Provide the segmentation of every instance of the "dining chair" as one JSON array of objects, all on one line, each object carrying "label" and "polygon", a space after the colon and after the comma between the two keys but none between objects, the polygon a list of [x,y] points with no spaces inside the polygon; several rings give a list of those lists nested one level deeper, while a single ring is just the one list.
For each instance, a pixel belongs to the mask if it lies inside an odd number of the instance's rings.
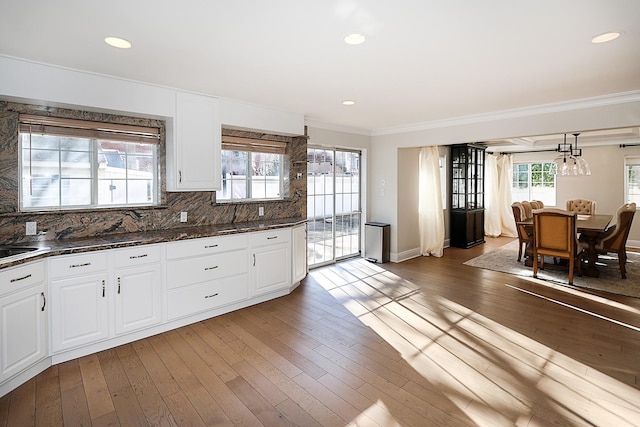
[{"label": "dining chair", "polygon": [[567,259],[569,262],[569,284],[573,284],[574,268],[577,267],[578,275],[582,276],[581,262],[582,256],[582,252],[579,248],[576,227],[576,214],[559,209],[551,208],[538,209],[533,211],[533,276],[537,278],[538,264],[540,264],[540,268],[544,270],[544,256],[549,256],[555,258]]},{"label": "dining chair", "polygon": [[527,227],[519,222],[527,219],[524,215],[524,208],[520,202],[515,202],[511,205],[512,209],[515,223],[519,241],[519,247],[517,261],[521,261],[523,251],[523,247],[530,243],[532,239],[532,227]]},{"label": "dining chair", "polygon": [[[627,259],[626,250],[626,244],[632,223],[636,210],[636,203],[628,203],[619,207],[616,213],[616,224],[608,228],[603,235],[601,240],[597,243],[595,248],[597,253],[602,254],[617,252],[620,271],[622,279],[626,279],[626,263]],[[587,242],[579,238],[579,243],[582,249],[588,247]]]},{"label": "dining chair", "polygon": [[540,209],[544,208],[544,205],[542,201],[536,200],[535,200],[530,201],[530,202],[532,209]]},{"label": "dining chair", "polygon": [[533,209],[531,203],[528,201],[522,201],[521,203],[523,210],[523,219],[527,219],[532,218],[532,213]]},{"label": "dining chair", "polygon": [[594,215],[596,212],[596,202],[591,200],[585,199],[571,199],[566,201],[566,209],[567,211],[585,215]]}]

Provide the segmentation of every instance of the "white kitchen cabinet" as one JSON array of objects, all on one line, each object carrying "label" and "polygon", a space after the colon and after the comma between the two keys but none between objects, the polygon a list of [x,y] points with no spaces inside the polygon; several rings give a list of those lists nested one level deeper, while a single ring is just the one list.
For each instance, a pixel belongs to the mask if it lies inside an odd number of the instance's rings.
[{"label": "white kitchen cabinet", "polygon": [[114,307],[115,325],[115,331],[117,335],[131,332],[158,324],[162,321],[161,305],[162,301],[162,276],[161,259],[162,245],[141,245],[130,248],[114,250],[113,256],[115,271],[114,277],[115,291]]},{"label": "white kitchen cabinet", "polygon": [[241,235],[214,237],[167,243],[167,265],[166,270],[167,292],[167,319],[171,320],[220,307],[246,299],[249,295],[248,288],[248,263],[247,240],[246,233]]},{"label": "white kitchen cabinet", "polygon": [[176,110],[173,135],[167,137],[167,181],[166,186],[168,191],[212,191],[220,189],[221,179],[221,129],[219,109],[219,101],[215,98],[184,92],[176,92]]},{"label": "white kitchen cabinet", "polygon": [[252,233],[250,238],[251,250],[252,276],[251,280],[252,284],[252,291],[253,295],[259,295],[287,288],[291,285],[291,230],[287,228]]},{"label": "white kitchen cabinet", "polygon": [[44,262],[40,261],[4,270],[0,274],[0,383],[40,361],[47,357],[46,313],[47,305]]},{"label": "white kitchen cabinet", "polygon": [[50,260],[51,347],[54,353],[92,343],[108,338],[109,334],[108,316],[107,273],[107,251],[84,254],[55,257]]},{"label": "white kitchen cabinet", "polygon": [[307,276],[307,223],[292,227],[292,232],[293,270],[292,275],[293,273],[292,283],[298,283]]}]

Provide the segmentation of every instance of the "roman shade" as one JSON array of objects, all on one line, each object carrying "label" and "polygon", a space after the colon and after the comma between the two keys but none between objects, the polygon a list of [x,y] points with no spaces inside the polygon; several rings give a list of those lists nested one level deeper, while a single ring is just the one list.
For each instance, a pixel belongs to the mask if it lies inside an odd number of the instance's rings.
[{"label": "roman shade", "polygon": [[238,151],[255,152],[277,154],[285,154],[287,144],[284,142],[258,139],[223,135],[222,138],[222,150]]}]

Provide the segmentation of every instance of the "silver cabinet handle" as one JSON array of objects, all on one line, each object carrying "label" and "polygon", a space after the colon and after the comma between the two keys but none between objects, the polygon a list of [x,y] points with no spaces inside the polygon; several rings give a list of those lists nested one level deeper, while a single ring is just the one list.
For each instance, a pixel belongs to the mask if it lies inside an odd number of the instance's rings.
[{"label": "silver cabinet handle", "polygon": [[69,268],[75,268],[89,266],[91,265],[91,262],[86,262],[88,263],[76,264],[69,265]]},{"label": "silver cabinet handle", "polygon": [[253,254],[253,266],[257,265],[256,264],[256,256],[257,255]]},{"label": "silver cabinet handle", "polygon": [[32,275],[33,274],[28,274],[26,275],[21,277],[15,278],[10,280],[10,283],[12,283],[23,280],[30,278]]},{"label": "silver cabinet handle", "polygon": [[181,183],[182,181],[182,173],[180,169],[178,172],[179,178],[178,182]]},{"label": "silver cabinet handle", "polygon": [[148,254],[143,254],[139,255],[131,256],[128,258],[132,259],[136,259],[143,258],[148,256]]},{"label": "silver cabinet handle", "polygon": [[216,266],[211,267],[207,267],[203,270],[207,271],[211,270],[216,269],[218,268],[217,264]]},{"label": "silver cabinet handle", "polygon": [[43,301],[43,304],[41,308],[41,311],[45,311],[46,303],[46,298],[44,292],[41,292],[41,296]]}]

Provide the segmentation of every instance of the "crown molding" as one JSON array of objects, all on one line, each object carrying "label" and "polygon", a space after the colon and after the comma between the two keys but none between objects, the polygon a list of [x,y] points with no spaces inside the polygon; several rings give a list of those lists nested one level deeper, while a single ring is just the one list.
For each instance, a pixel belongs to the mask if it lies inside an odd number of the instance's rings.
[{"label": "crown molding", "polygon": [[479,114],[413,124],[405,126],[376,129],[371,132],[371,136],[376,136],[397,134],[446,127],[450,127],[506,119],[531,116],[535,115],[590,108],[611,105],[640,101],[640,90],[635,90],[626,92],[604,95],[593,97],[547,104]]},{"label": "crown molding", "polygon": [[331,123],[324,122],[311,119],[305,119],[305,125],[316,128],[334,131],[354,134],[366,136],[372,136],[372,131],[364,129],[333,124]]}]

